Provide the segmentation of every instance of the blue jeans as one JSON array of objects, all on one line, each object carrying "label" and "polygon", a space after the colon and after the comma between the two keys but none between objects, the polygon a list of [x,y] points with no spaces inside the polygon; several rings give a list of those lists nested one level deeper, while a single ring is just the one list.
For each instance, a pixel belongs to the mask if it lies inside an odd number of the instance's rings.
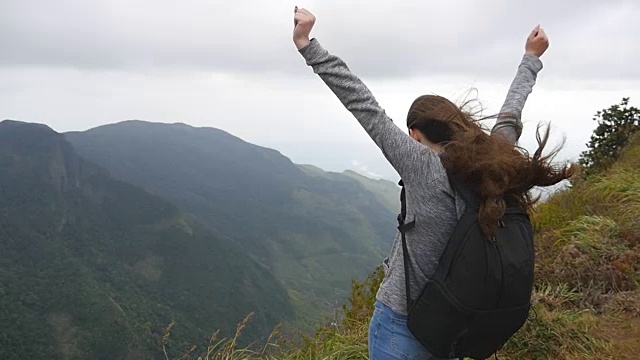
[{"label": "blue jeans", "polygon": [[431,354],[416,340],[407,327],[407,316],[395,313],[392,309],[376,300],[374,313],[372,317],[369,329],[369,360],[445,360],[436,357]]}]

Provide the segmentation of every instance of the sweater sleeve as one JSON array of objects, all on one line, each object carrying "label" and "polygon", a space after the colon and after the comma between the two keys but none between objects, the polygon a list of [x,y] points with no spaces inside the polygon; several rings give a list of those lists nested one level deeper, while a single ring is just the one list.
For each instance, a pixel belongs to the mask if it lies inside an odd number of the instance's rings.
[{"label": "sweater sleeve", "polygon": [[492,134],[499,134],[506,137],[509,141],[515,144],[518,140],[522,132],[523,125],[521,119],[521,114],[528,96],[531,92],[536,81],[537,75],[543,66],[541,60],[536,56],[525,54],[522,59],[517,71],[515,78],[512,82],[504,103],[501,109],[495,125],[492,130]]},{"label": "sweater sleeve", "polygon": [[337,97],[349,112],[350,111],[381,150],[385,157],[405,181],[409,180],[417,172],[415,167],[418,163],[422,163],[423,171],[430,157],[435,158],[436,154],[425,146],[416,141],[394,124],[378,103],[369,89],[357,76],[352,73],[344,61],[338,57],[331,54],[321,46],[317,39],[312,39],[310,44],[300,50],[301,55]]}]

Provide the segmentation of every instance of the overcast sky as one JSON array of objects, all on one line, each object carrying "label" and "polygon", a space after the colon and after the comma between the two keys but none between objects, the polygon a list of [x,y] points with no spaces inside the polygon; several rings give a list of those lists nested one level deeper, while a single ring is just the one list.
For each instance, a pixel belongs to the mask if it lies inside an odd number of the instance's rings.
[{"label": "overcast sky", "polygon": [[436,93],[459,101],[474,87],[488,114],[498,111],[524,50],[525,37],[538,22],[547,30],[552,45],[543,57],[545,67],[522,115],[526,127],[521,144],[533,149],[536,123],[551,121],[556,139],[568,138],[562,158],[577,158],[596,124],[591,119],[594,113],[629,96],[634,105],[640,104],[640,0],[440,1],[319,0],[315,1],[265,0],[224,1],[214,0],[0,0],[0,118],[44,123],[58,131],[83,130],[103,124],[132,119],[218,127],[253,143],[277,148],[295,161],[311,163],[336,171],[347,167],[388,177],[394,176],[378,151],[358,124],[307,66],[291,42],[293,6],[306,7],[319,17],[313,33],[328,50],[342,57],[372,90],[389,115],[402,127],[409,104],[422,93]]}]

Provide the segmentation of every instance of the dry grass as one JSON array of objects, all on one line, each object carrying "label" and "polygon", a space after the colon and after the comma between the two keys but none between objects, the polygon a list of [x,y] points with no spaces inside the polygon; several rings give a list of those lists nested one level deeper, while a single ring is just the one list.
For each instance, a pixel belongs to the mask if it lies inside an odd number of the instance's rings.
[{"label": "dry grass", "polygon": [[538,258],[537,268],[538,278],[552,285],[566,285],[577,290],[580,295],[572,304],[578,307],[601,311],[608,308],[607,302],[612,298],[612,294],[635,291],[640,288],[640,134],[632,139],[630,147],[623,152],[619,160],[605,173],[579,183],[571,189],[552,197],[547,203],[540,205],[534,217],[535,226],[539,234],[537,238]]}]

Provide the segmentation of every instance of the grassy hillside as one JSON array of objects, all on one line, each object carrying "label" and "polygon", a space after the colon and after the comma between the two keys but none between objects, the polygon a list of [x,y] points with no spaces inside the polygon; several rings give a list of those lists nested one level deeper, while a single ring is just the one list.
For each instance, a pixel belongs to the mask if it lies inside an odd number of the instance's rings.
[{"label": "grassy hillside", "polygon": [[158,340],[165,326],[174,319],[180,327],[174,335],[176,348],[168,351],[173,355],[192,342],[199,344],[205,340],[211,326],[222,329],[223,333],[232,333],[237,322],[250,312],[256,312],[249,335],[254,338],[265,335],[279,322],[293,317],[293,310],[286,292],[273,277],[227,238],[202,227],[189,218],[174,205],[137,187],[112,178],[106,171],[79,157],[63,136],[43,125],[6,121],[0,123],[0,323],[0,360],[48,359],[150,359],[161,354]]},{"label": "grassy hillside", "polygon": [[[636,134],[611,168],[601,175],[591,176],[586,180],[576,180],[571,188],[555,194],[546,202],[538,206],[533,218],[537,232],[537,278],[534,299],[535,303],[531,318],[498,355],[502,359],[637,359],[640,352],[640,134]],[[372,312],[373,297],[383,275],[379,268],[363,282],[354,282],[349,300],[345,306],[340,320],[319,330],[316,335],[293,344],[274,340],[271,345],[256,351],[234,350],[232,342],[213,343],[204,359],[367,359],[367,325]]]}]

